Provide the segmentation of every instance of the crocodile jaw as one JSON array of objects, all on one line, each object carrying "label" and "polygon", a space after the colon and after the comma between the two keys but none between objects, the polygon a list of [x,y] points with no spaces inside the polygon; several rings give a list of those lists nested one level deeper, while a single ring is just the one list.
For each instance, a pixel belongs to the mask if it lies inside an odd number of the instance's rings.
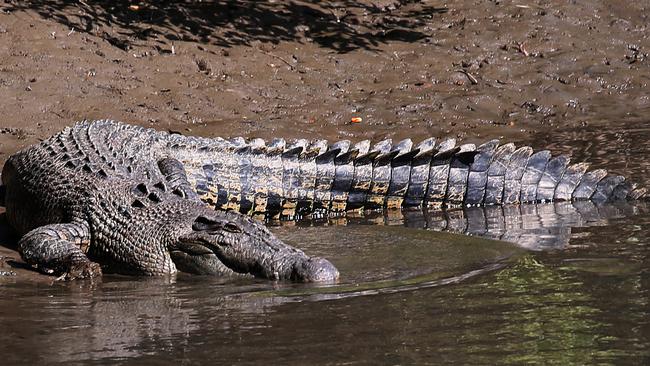
[{"label": "crocodile jaw", "polygon": [[285,244],[272,233],[261,223],[248,217],[233,213],[207,210],[201,210],[188,227],[181,229],[184,233],[176,238],[169,248],[170,255],[179,270],[198,274],[223,274],[230,275],[234,273],[248,274],[274,280],[289,280],[299,282],[337,282],[340,273],[331,262],[322,258],[308,256],[302,251]]}]

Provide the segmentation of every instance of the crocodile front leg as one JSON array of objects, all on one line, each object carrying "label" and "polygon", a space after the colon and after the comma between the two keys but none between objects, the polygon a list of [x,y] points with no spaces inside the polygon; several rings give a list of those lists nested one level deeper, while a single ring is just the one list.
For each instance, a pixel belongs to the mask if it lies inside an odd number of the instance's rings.
[{"label": "crocodile front leg", "polygon": [[198,200],[200,198],[192,188],[188,180],[184,166],[179,160],[167,157],[160,160],[157,163],[160,172],[164,175],[165,179],[170,186],[170,189],[174,194],[194,200]]},{"label": "crocodile front leg", "polygon": [[22,258],[29,264],[36,267],[40,272],[57,275],[60,279],[71,280],[79,278],[92,278],[102,274],[99,264],[89,260],[84,252],[90,241],[90,235],[86,226],[82,224],[73,223],[51,224],[34,229],[23,236],[19,243]]}]

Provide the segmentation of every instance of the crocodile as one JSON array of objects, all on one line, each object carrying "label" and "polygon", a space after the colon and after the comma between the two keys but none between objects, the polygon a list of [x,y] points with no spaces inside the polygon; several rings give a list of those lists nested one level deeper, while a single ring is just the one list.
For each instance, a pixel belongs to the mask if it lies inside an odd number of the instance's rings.
[{"label": "crocodile", "polygon": [[81,122],[10,157],[3,170],[5,204],[9,223],[23,236],[19,243],[22,258],[42,270],[68,278],[96,276],[104,271],[154,275],[184,271],[198,273],[247,273],[267,278],[303,281],[336,281],[337,269],[326,259],[310,256],[281,242],[259,222],[250,218],[299,218],[306,215],[315,217],[355,210],[370,210],[502,205],[515,203],[588,200],[595,202],[633,200],[645,197],[646,190],[602,169],[589,171],[586,163],[571,164],[567,155],[552,156],[548,149],[534,153],[531,147],[516,148],[512,143],[500,145],[496,139],[478,146],[471,144],[457,146],[454,138],[436,143],[436,138],[428,138],[416,145],[409,139],[393,144],[391,140],[383,140],[373,145],[367,140],[354,144],[346,140],[330,144],[324,140],[245,139],[203,138],[164,132],[107,120]]},{"label": "crocodile", "polygon": [[82,123],[38,144],[29,147],[11,156],[5,164],[2,173],[7,221],[22,236],[17,245],[24,261],[44,273],[57,275],[59,279],[94,278],[105,272],[140,275],[166,275],[181,271],[200,274],[232,275],[245,274],[275,280],[289,280],[301,282],[335,282],[339,275],[338,270],[326,259],[311,256],[280,241],[261,222],[235,212],[215,211],[204,204],[190,188],[182,165],[172,157],[159,158],[142,150],[144,141],[135,136],[124,144],[135,147],[130,151],[119,150],[123,145],[109,142],[98,142],[92,134],[93,128],[102,124]]}]

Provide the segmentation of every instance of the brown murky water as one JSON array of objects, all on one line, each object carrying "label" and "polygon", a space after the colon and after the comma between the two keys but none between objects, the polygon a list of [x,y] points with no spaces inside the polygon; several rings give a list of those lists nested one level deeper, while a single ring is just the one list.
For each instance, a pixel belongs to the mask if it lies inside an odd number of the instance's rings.
[{"label": "brown murky water", "polygon": [[[285,284],[254,280],[227,280],[188,275],[159,279],[107,276],[100,282],[54,283],[5,262],[3,269],[18,272],[16,276],[0,276],[0,348],[4,364],[44,363],[51,364],[185,364],[208,363],[237,364],[538,364],[646,364],[650,358],[650,216],[645,208],[629,215],[593,216],[582,221],[554,215],[554,211],[543,208],[525,216],[519,229],[527,234],[525,243],[518,235],[513,240],[521,245],[423,229],[422,221],[409,216],[384,219],[385,225],[377,226],[351,218],[347,226],[301,224],[274,228],[278,236],[310,252],[330,258],[342,270],[342,283],[332,286]],[[634,142],[650,138],[650,129],[644,124],[624,127],[618,126],[597,132],[567,131],[573,142],[553,147],[580,156],[587,156],[599,165],[621,171],[648,185],[646,161],[634,157],[650,155],[647,144]],[[558,235],[567,238],[555,246],[543,246]],[[469,232],[470,219],[455,229]],[[489,231],[477,234],[493,237]]]},{"label": "brown murky water", "polygon": [[[465,0],[450,2],[375,0],[347,1],[220,1],[150,2],[108,1],[24,1],[0,1],[0,163],[16,150],[48,136],[81,118],[112,118],[160,129],[207,136],[306,137],[365,139],[459,136],[472,143],[497,137],[572,154],[575,160],[609,168],[649,187],[650,127],[648,2],[485,1]],[[303,249],[332,259],[343,272],[342,284],[324,287],[189,276],[161,279],[106,276],[100,283],[59,283],[18,266],[10,235],[0,225],[0,364],[315,364],[650,364],[650,217],[646,208],[600,208],[597,215],[584,215],[547,205],[488,213],[476,210],[425,219],[410,214],[379,219],[335,219],[327,224],[348,222],[348,226],[313,226],[303,224],[273,228],[280,236]],[[495,223],[494,218],[511,218],[516,224],[503,233]],[[434,228],[471,233],[474,237],[424,230]],[[512,240],[518,246],[475,236]],[[350,123],[352,117],[363,117],[363,123]]]}]

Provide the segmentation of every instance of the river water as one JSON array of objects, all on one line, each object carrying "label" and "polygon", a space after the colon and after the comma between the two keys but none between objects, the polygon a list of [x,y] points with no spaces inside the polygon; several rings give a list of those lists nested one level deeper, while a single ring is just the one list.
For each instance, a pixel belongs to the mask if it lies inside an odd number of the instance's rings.
[{"label": "river water", "polygon": [[[225,279],[185,275],[169,278],[147,278],[108,276],[97,282],[52,283],[51,279],[25,273],[17,264],[7,267],[17,275],[0,277],[0,364],[208,364],[375,364],[398,365],[421,364],[650,364],[650,215],[645,205],[589,207],[550,205],[527,208],[512,207],[493,211],[462,211],[426,217],[408,213],[391,217],[335,219],[325,223],[287,223],[272,229],[282,238],[308,252],[330,258],[342,272],[341,284],[326,286],[279,283],[249,279]],[[641,124],[538,134],[523,142],[574,155],[576,161],[583,159],[625,175],[649,187],[648,166],[650,129]],[[466,232],[472,236],[438,231],[432,229]]]}]

